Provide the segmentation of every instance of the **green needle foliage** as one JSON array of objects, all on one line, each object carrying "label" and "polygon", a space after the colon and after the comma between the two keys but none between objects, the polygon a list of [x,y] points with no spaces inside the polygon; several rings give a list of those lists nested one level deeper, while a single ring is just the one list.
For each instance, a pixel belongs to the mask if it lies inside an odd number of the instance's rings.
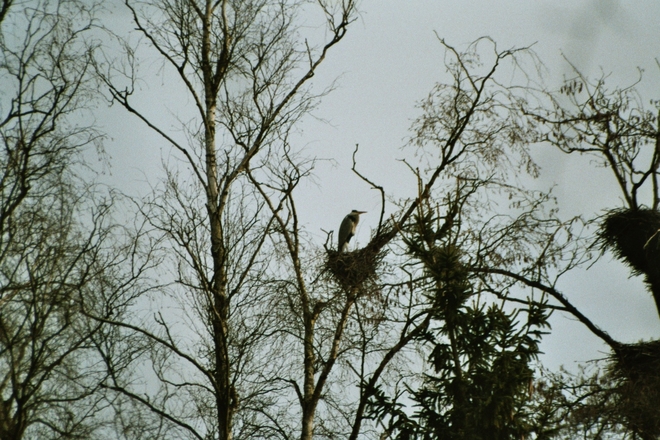
[{"label": "green needle foliage", "polygon": [[401,395],[390,400],[380,392],[373,401],[373,414],[383,422],[388,419],[391,437],[399,439],[476,439],[491,440],[524,438],[534,427],[528,407],[534,372],[531,364],[539,355],[539,345],[549,314],[542,303],[529,302],[526,308],[515,308],[505,302],[489,300],[488,294],[482,290],[462,247],[459,220],[446,218],[441,226],[435,227],[438,222],[429,215],[418,216],[414,231],[408,242],[410,255],[421,265],[427,298],[431,304],[432,324],[420,341],[428,353],[429,370],[423,376],[418,388],[409,387],[407,397],[413,401],[415,410],[412,415],[406,414],[401,403]]}]

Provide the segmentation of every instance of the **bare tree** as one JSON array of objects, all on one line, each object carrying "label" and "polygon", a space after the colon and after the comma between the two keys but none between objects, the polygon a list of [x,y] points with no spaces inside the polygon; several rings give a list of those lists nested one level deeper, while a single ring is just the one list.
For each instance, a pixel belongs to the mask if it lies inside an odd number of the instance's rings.
[{"label": "bare tree", "polygon": [[[310,6],[320,13],[327,40],[317,45],[318,35],[304,40],[299,35],[304,3],[275,0],[228,1],[194,0],[155,2],[125,1],[140,35],[163,61],[164,71],[174,74],[180,87],[189,97],[196,112],[192,122],[182,124],[185,140],[167,128],[138,101],[133,67],[140,63],[129,49],[127,63],[119,67],[98,61],[98,72],[110,91],[112,101],[134,114],[182,156],[185,166],[169,168],[163,187],[141,206],[154,231],[168,241],[164,251],[175,273],[169,297],[162,290],[158,302],[170,297],[181,313],[157,312],[153,325],[134,322],[112,322],[147,339],[152,347],[147,363],[152,365],[157,381],[156,390],[138,391],[127,379],[116,374],[108,387],[137,403],[173,430],[163,436],[199,438],[290,437],[292,431],[274,418],[262,424],[263,409],[276,404],[271,396],[282,384],[271,379],[279,375],[279,360],[286,347],[277,346],[275,334],[284,330],[278,327],[274,304],[281,300],[265,281],[264,273],[275,264],[266,247],[272,246],[276,212],[265,211],[263,199],[251,185],[248,173],[268,174],[267,164],[284,160],[292,154],[288,140],[293,125],[316,105],[316,97],[308,84],[332,47],[341,41],[356,13],[353,0],[313,2]],[[127,73],[124,79],[113,74],[118,71]],[[303,439],[312,435],[305,427]],[[128,89],[121,85],[128,78]]]},{"label": "bare tree", "polygon": [[94,98],[88,73],[91,48],[86,37],[92,23],[94,9],[90,4],[71,1],[42,1],[13,3],[5,0],[0,11],[0,77],[3,87],[0,106],[0,437],[9,439],[34,438],[91,438],[103,424],[103,401],[97,390],[105,376],[95,345],[100,342],[111,344],[98,321],[87,319],[82,311],[87,302],[100,314],[121,314],[126,291],[137,278],[122,269],[125,254],[118,240],[120,230],[110,228],[110,198],[99,193],[80,177],[86,172],[82,153],[91,146],[100,146],[100,136],[81,115]]}]

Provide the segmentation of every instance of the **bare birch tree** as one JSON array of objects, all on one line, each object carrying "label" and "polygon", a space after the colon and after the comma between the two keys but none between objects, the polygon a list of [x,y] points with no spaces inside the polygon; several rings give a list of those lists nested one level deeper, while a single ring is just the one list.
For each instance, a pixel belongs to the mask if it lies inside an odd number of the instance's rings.
[{"label": "bare birch tree", "polygon": [[[196,114],[191,122],[183,124],[185,139],[168,129],[139,101],[133,68],[141,62],[129,51],[127,64],[115,69],[99,61],[98,70],[114,101],[136,116],[180,154],[186,165],[169,169],[165,184],[142,207],[145,217],[168,244],[164,249],[175,274],[169,295],[162,293],[158,301],[170,300],[181,307],[178,315],[159,310],[152,325],[132,322],[113,322],[118,326],[142,336],[153,345],[148,360],[157,378],[155,387],[139,391],[118,374],[108,386],[173,429],[162,436],[205,438],[290,437],[295,430],[276,419],[261,421],[267,407],[277,406],[271,395],[282,385],[276,380],[286,348],[277,345],[273,335],[281,331],[273,303],[281,301],[266,283],[264,273],[274,264],[272,255],[263,248],[272,247],[271,236],[277,227],[273,213],[264,209],[263,199],[250,184],[247,173],[268,173],[266,165],[285,160],[291,152],[288,140],[293,125],[316,105],[316,97],[308,84],[332,48],[342,40],[356,13],[353,0],[306,2],[259,0],[238,1],[184,0],[157,2],[125,1],[138,31],[154,53],[163,60],[163,69],[176,77],[178,90],[188,95]],[[324,36],[302,37],[300,12],[320,13]],[[124,79],[113,74],[118,71],[126,72]]]}]

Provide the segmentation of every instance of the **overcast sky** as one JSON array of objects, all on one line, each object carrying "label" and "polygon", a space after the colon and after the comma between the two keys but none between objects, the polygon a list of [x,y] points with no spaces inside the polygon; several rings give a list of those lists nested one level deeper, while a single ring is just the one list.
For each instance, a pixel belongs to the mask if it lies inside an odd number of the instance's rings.
[{"label": "overcast sky", "polygon": [[[363,216],[357,238],[363,245],[369,239],[370,227],[376,227],[379,196],[350,173],[351,155],[355,144],[360,144],[359,165],[363,172],[389,188],[414,188],[414,182],[398,160],[412,119],[418,114],[414,105],[429,92],[434,83],[444,79],[443,50],[435,34],[460,50],[478,37],[489,36],[503,49],[532,45],[546,66],[548,79],[557,83],[571,71],[563,56],[587,75],[611,74],[612,85],[631,85],[638,77],[638,68],[645,69],[644,83],[639,86],[646,101],[660,98],[660,70],[655,62],[660,56],[660,2],[653,0],[620,1],[614,0],[496,0],[362,0],[360,19],[352,25],[345,39],[331,54],[314,81],[323,87],[338,78],[337,89],[324,99],[315,115],[327,121],[323,123],[311,118],[302,125],[301,141],[310,153],[335,160],[337,164],[321,163],[317,169],[315,185],[308,185],[300,202],[302,220],[311,234],[318,234],[320,245],[324,236],[320,229],[337,229],[343,216],[353,208],[374,212]],[[603,261],[585,273],[578,273],[567,276],[560,287],[579,309],[616,338],[627,342],[660,337],[660,321],[651,296],[644,290],[640,279],[629,280],[627,270],[607,255]],[[567,218],[578,213],[591,214],[620,205],[620,198],[609,175],[592,167],[587,161],[539,150],[534,153],[543,167],[539,188],[557,185],[554,191],[560,202],[561,214]],[[161,157],[167,159],[170,151],[166,148],[157,153],[140,126],[125,121],[114,109],[110,121],[123,121],[121,130],[113,129],[107,146],[112,165],[112,178],[125,188],[141,186],[159,171]],[[602,357],[606,347],[573,319],[557,315],[553,319],[553,336],[547,337],[541,348],[547,353],[543,360],[553,367]],[[172,106],[178,98],[169,96]]]}]

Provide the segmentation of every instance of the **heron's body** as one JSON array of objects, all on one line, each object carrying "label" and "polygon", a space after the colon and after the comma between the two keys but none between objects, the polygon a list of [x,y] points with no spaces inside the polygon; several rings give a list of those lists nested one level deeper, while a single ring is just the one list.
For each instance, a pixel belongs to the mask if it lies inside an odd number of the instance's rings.
[{"label": "heron's body", "polygon": [[340,227],[338,237],[338,251],[342,252],[347,251],[348,247],[348,243],[355,234],[356,228],[359,221],[359,215],[366,212],[363,211],[352,210],[343,220]]}]

